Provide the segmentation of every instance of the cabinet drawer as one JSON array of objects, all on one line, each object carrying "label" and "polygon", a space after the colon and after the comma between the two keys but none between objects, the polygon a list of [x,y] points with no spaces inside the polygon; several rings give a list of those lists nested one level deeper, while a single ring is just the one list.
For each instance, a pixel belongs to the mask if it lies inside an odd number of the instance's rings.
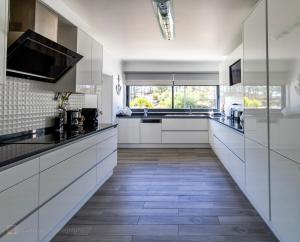
[{"label": "cabinet drawer", "polygon": [[55,166],[50,168],[46,170],[40,174],[40,205],[44,203],[48,199],[64,188],[93,166],[96,165],[96,146],[93,147],[85,151],[60,163]]},{"label": "cabinet drawer", "polygon": [[15,224],[37,208],[38,204],[38,174],[9,189],[1,193],[0,194],[0,233],[4,232],[9,226]]},{"label": "cabinet drawer", "polygon": [[98,184],[102,182],[103,183],[106,181],[104,180],[111,171],[116,167],[117,163],[117,152],[115,152],[109,156],[105,159],[99,164],[97,166],[97,182]]},{"label": "cabinet drawer", "polygon": [[242,190],[244,190],[245,184],[245,165],[243,161],[242,161],[224,145],[219,139],[214,136],[214,149],[219,159],[239,186]]},{"label": "cabinet drawer", "polygon": [[146,143],[151,144],[160,143],[162,142],[161,127],[161,123],[141,123],[140,125],[141,139],[141,143]]},{"label": "cabinet drawer", "polygon": [[101,161],[110,154],[114,151],[117,150],[117,135],[116,135],[112,137],[111,137],[104,141],[98,144],[97,145],[97,162],[99,162]]},{"label": "cabinet drawer", "polygon": [[13,229],[10,231],[0,239],[1,242],[37,242],[38,240],[38,212],[35,212],[35,213],[31,215]]},{"label": "cabinet drawer", "polygon": [[215,121],[211,121],[211,130],[215,136],[219,139],[235,154],[242,160],[244,161],[245,160],[244,147],[245,149],[244,142],[244,135],[237,132],[226,126]]},{"label": "cabinet drawer", "polygon": [[67,159],[72,156],[81,152],[86,149],[87,149],[108,138],[111,136],[116,135],[117,131],[116,127],[115,129],[110,129],[82,140],[71,144],[65,147],[52,152],[41,157],[40,158],[40,170],[42,171],[62,161]]},{"label": "cabinet drawer", "polygon": [[76,206],[78,206],[95,187],[96,185],[96,168],[95,168],[89,172],[57,196],[51,200],[41,208],[39,210],[39,235],[40,241],[43,241],[47,235],[55,230],[57,225],[61,222],[67,217],[71,217],[78,210],[73,211]]},{"label": "cabinet drawer", "polygon": [[208,120],[206,119],[198,119],[179,118],[175,119],[162,119],[162,130],[168,130],[172,131],[179,130],[208,130]]},{"label": "cabinet drawer", "polygon": [[208,132],[206,131],[162,131],[162,143],[169,144],[175,143],[178,144],[193,144],[204,143],[208,143]]},{"label": "cabinet drawer", "polygon": [[39,171],[39,158],[33,160],[24,162],[24,163],[0,172],[0,192],[16,184],[25,180],[38,173]]}]

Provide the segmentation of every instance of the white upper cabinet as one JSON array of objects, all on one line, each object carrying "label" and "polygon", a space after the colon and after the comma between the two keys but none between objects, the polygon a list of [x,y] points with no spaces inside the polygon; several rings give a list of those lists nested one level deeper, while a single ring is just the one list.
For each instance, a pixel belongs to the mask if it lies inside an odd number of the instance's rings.
[{"label": "white upper cabinet", "polygon": [[80,55],[84,56],[83,57],[77,65],[76,76],[76,86],[77,92],[84,93],[93,93],[94,85],[92,81],[92,51],[93,41],[91,37],[80,29],[78,29],[77,36],[77,51]]},{"label": "white upper cabinet", "polygon": [[58,32],[58,42],[83,56],[83,58],[67,73],[59,80],[56,84],[55,90],[61,92],[85,93],[86,94],[96,94],[96,87],[101,86],[102,82],[102,75],[103,53],[103,46],[86,33],[83,31],[75,27],[65,23],[59,23]]},{"label": "white upper cabinet", "polygon": [[8,1],[6,0],[1,0],[0,3],[0,85],[2,82],[3,84],[5,79],[6,61],[6,49],[7,29],[7,21],[8,5]]},{"label": "white upper cabinet", "polygon": [[270,76],[269,80],[270,90],[270,116],[271,120],[270,139],[270,148],[296,162],[300,163],[300,76],[300,54],[299,50],[300,46],[300,11],[300,0],[273,0],[268,3],[269,28],[268,32],[269,44],[269,62]]},{"label": "white upper cabinet", "polygon": [[244,24],[243,42],[244,46],[244,81],[245,127],[244,125],[245,132],[245,136],[252,139],[266,147],[268,144],[268,118],[267,114],[268,110],[267,99],[267,67],[266,30],[266,1],[262,0],[257,6],[250,16],[247,19]]}]

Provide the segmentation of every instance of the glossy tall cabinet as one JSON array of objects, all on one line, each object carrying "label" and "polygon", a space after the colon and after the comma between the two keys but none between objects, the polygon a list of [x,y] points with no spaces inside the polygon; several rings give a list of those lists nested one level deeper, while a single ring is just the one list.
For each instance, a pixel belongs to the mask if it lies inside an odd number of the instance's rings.
[{"label": "glossy tall cabinet", "polygon": [[258,4],[250,16],[246,20],[244,24],[243,40],[244,48],[244,88],[245,118],[245,155],[246,191],[249,198],[265,220],[269,221],[269,170],[268,147],[268,111],[267,66],[267,46],[266,1],[262,0]]},{"label": "glossy tall cabinet", "polygon": [[8,0],[1,0],[0,3],[0,84],[3,83],[4,83],[6,66],[6,38],[7,24],[8,4]]},{"label": "glossy tall cabinet", "polygon": [[274,227],[278,232],[284,241],[293,242],[299,241],[300,237],[300,10],[300,0],[269,0],[268,5],[268,17],[269,73],[270,133],[270,177],[271,191],[270,195],[271,201],[271,220]]}]

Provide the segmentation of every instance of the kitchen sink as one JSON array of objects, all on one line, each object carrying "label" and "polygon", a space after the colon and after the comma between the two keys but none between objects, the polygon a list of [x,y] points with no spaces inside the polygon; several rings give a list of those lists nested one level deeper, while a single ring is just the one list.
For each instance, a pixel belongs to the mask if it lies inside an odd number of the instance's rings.
[{"label": "kitchen sink", "polygon": [[210,115],[206,114],[196,114],[190,113],[192,114],[168,114],[164,116],[167,117],[184,117],[182,118],[187,117],[207,117]]}]

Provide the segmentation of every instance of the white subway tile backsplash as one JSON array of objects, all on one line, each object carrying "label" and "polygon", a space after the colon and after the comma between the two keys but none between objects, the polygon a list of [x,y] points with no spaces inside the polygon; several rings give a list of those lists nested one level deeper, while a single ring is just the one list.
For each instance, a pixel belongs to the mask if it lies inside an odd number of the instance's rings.
[{"label": "white subway tile backsplash", "polygon": [[[40,82],[17,78],[7,77],[7,79],[4,83],[0,83],[0,135],[1,135],[19,132],[51,126],[53,118],[57,113],[57,108],[58,102],[54,100],[54,91],[52,90],[53,84]],[[69,103],[69,109],[76,109],[84,107],[84,95],[76,94],[72,94]]]}]

